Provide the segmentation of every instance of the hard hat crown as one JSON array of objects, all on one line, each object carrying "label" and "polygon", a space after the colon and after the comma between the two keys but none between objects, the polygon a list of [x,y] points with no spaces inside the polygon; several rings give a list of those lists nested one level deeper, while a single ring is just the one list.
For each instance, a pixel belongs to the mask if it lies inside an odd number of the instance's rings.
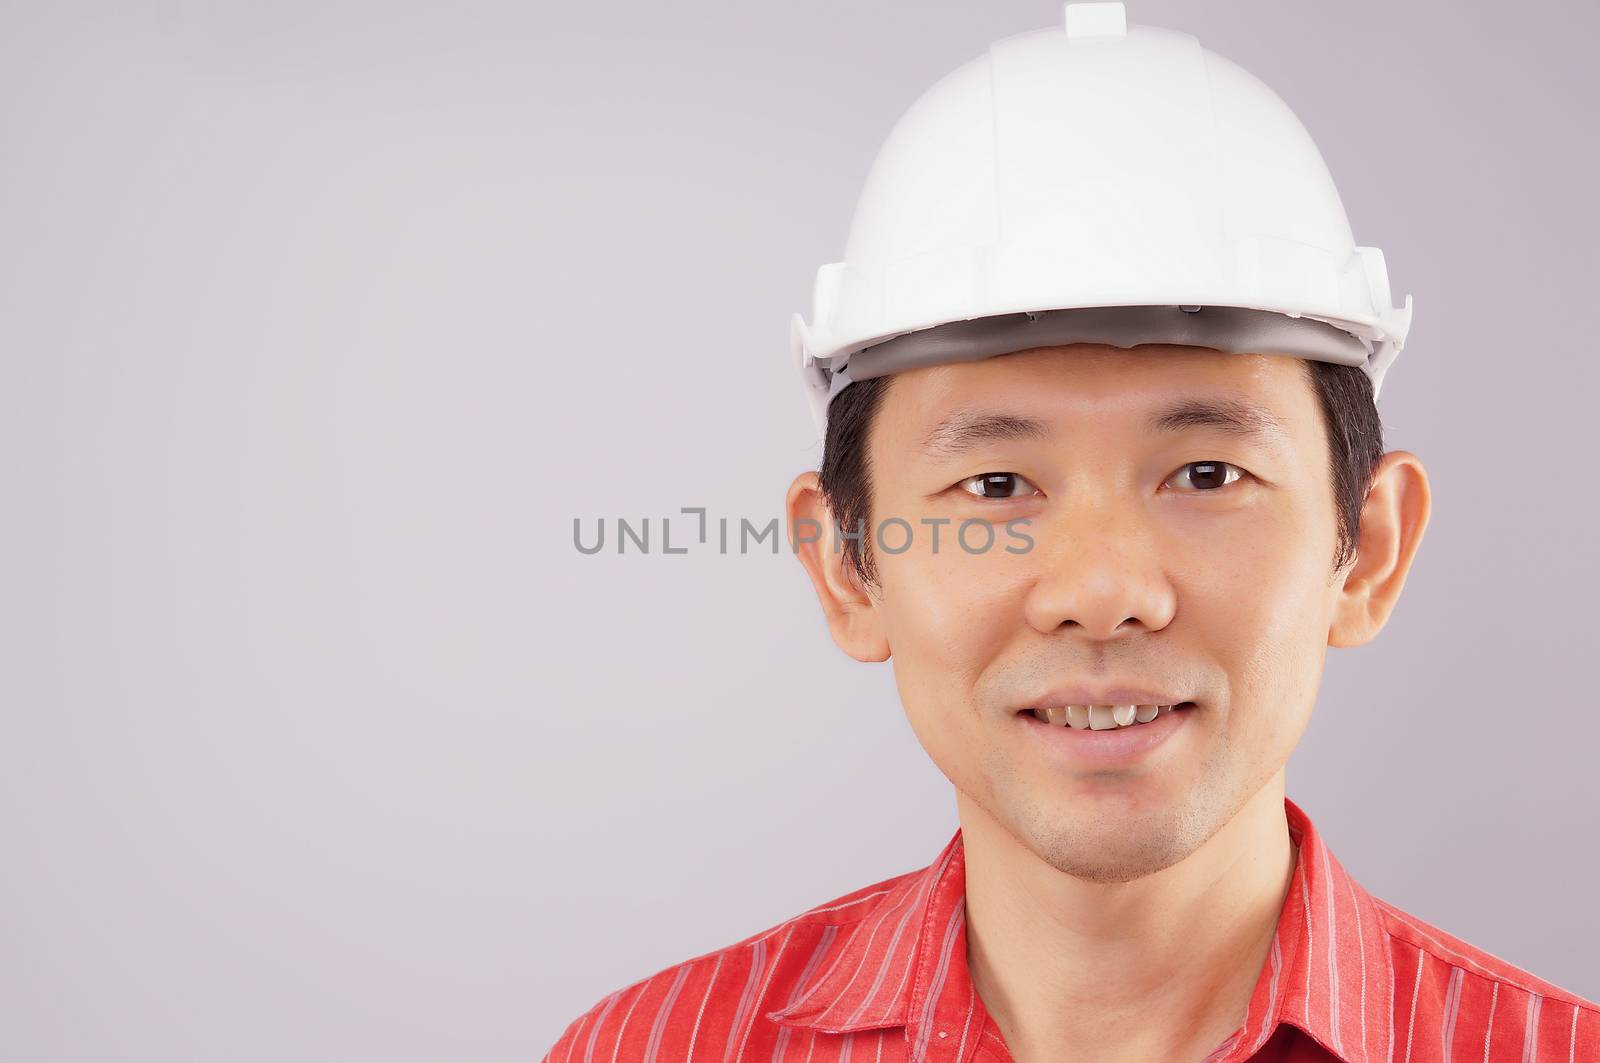
[{"label": "hard hat crown", "polygon": [[1361,344],[1326,358],[1363,364],[1377,387],[1408,332],[1411,305],[1392,307],[1383,255],[1376,248],[1358,247],[1330,172],[1309,133],[1284,101],[1260,80],[1182,32],[1127,24],[1121,3],[1067,4],[1064,24],[1002,39],[928,88],[898,119],[870,168],[851,223],[844,258],[817,271],[811,325],[795,314],[790,337],[821,429],[840,371],[858,351],[909,333],[973,319],[1078,308],[1187,306],[1245,308],[1335,325]]}]

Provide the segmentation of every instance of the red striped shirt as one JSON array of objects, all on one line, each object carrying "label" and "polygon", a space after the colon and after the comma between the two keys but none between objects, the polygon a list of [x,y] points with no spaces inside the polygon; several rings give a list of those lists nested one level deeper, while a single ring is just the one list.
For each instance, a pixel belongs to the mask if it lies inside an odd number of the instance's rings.
[{"label": "red striped shirt", "polygon": [[[739,942],[660,971],[608,995],[570,1024],[544,1058],[545,1063],[648,1063],[751,1060],[779,1063],[1011,1063],[1004,1039],[974,990],[966,963],[964,854],[959,828],[932,864],[833,899]],[[1336,1059],[1345,1063],[1600,1063],[1600,1006],[1526,972],[1371,896],[1346,873],[1299,806],[1285,798],[1286,818],[1300,856],[1243,1024],[1206,1056],[1203,1063],[1322,1063]]]}]

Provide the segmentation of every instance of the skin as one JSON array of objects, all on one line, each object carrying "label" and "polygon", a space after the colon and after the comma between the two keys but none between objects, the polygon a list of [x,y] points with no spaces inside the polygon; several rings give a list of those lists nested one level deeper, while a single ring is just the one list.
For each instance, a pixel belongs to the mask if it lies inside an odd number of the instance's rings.
[{"label": "skin", "polygon": [[[860,662],[891,660],[904,711],[921,745],[954,787],[966,852],[968,962],[976,989],[1019,1063],[1202,1058],[1242,1023],[1297,862],[1283,810],[1286,763],[1311,718],[1328,646],[1359,646],[1378,634],[1396,603],[1431,513],[1427,475],[1419,458],[1400,450],[1384,455],[1364,504],[1356,560],[1334,570],[1337,525],[1322,414],[1304,366],[1286,357],[1157,344],[1128,349],[1077,343],[904,372],[893,377],[869,437],[873,525],[900,516],[913,530],[903,552],[874,549],[878,584],[864,585],[829,534],[812,543],[791,535],[799,519],[834,526],[813,471],[796,476],[786,498],[792,545],[810,577],[835,643]],[[1015,712],[1046,688],[1075,681],[1154,687],[1197,703],[1169,740],[1131,768],[1095,772],[1055,757]],[[1272,413],[1283,429],[1275,439],[1246,438],[1210,425],[1158,433],[1145,424],[1151,411],[1194,398],[1244,401]],[[1044,436],[987,439],[959,453],[931,454],[920,444],[935,425],[958,411],[996,412],[1043,422]],[[957,525],[970,517],[995,523],[995,547],[969,554],[952,539]],[[1230,462],[1239,477],[1218,487],[1189,463]],[[982,497],[971,477],[1014,472],[998,497]],[[1027,517],[1031,550],[1003,527]],[[925,520],[947,519],[936,551]],[[907,541],[904,527],[885,527],[891,550]]]}]

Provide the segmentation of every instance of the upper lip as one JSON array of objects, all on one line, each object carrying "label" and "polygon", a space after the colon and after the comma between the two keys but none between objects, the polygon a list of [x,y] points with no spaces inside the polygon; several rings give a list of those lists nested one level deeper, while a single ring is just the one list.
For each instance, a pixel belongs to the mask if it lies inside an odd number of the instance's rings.
[{"label": "upper lip", "polygon": [[1169,692],[1131,686],[1107,686],[1101,687],[1073,686],[1053,689],[1040,695],[1018,707],[1017,711],[1025,711],[1029,709],[1076,705],[1179,705],[1191,699]]}]

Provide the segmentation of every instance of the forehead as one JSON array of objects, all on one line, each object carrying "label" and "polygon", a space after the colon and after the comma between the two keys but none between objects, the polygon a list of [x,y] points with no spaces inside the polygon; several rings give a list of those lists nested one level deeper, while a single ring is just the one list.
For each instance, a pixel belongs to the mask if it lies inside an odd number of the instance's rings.
[{"label": "forehead", "polygon": [[[896,374],[882,404],[874,433],[898,449],[961,413],[979,410],[1012,413],[1064,431],[1087,425],[1144,434],[1153,419],[1181,404],[1201,401],[1231,405],[1237,410],[1257,410],[1280,423],[1292,437],[1316,432],[1319,412],[1307,369],[1301,359],[1281,355],[1228,353],[1209,348],[1151,344],[1127,349],[1087,343],[1034,349],[972,361],[917,368]],[[1169,420],[1165,427],[1181,427]]]}]

